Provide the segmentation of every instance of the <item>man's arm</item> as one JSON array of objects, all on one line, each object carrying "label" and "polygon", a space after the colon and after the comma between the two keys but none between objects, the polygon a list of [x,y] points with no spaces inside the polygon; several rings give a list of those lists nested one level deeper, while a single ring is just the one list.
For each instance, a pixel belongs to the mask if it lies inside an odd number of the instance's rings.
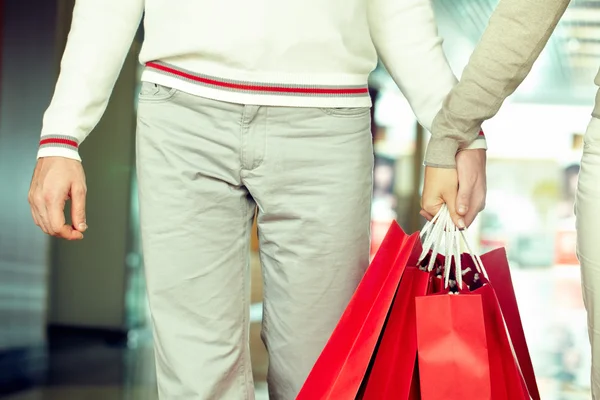
[{"label": "man's arm", "polygon": [[[408,101],[418,120],[427,130],[431,130],[433,119],[440,109],[445,97],[457,82],[443,51],[441,38],[438,33],[434,12],[430,0],[372,0],[369,4],[369,21],[372,38],[380,58],[388,71]],[[470,144],[470,148],[486,148],[485,138],[482,134],[479,139]]]},{"label": "man's arm", "polygon": [[571,0],[500,0],[481,39],[464,70],[460,81],[450,92],[444,101],[442,109],[433,120],[432,135],[425,158],[426,165],[444,168],[454,168],[457,150],[467,147],[477,136],[482,123],[496,114],[507,97],[512,94],[525,78],[548,41],[557,24]]},{"label": "man's arm", "polygon": [[52,101],[44,116],[41,142],[38,157],[59,156],[79,160],[78,147],[96,125],[104,112],[118,76],[140,23],[144,9],[144,0],[77,0],[74,7],[72,23],[65,51],[62,60],[60,73]]},{"label": "man's arm", "polygon": [[[28,197],[34,222],[47,234],[71,240],[82,239],[87,226],[85,212],[86,190],[85,175],[80,160],[78,149],[79,145],[96,125],[104,112],[115,83],[139,25],[144,9],[144,0],[76,0],[72,23],[65,52],[62,59],[60,74],[51,104],[45,114],[37,162],[34,172]],[[71,223],[67,223],[64,213],[65,202],[70,198],[72,202],[71,211]]]}]

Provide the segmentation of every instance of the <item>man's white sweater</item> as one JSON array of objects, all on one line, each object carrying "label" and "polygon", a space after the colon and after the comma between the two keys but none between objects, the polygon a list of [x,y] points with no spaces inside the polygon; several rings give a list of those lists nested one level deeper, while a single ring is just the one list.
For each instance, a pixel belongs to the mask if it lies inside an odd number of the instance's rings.
[{"label": "man's white sweater", "polygon": [[175,0],[77,0],[67,45],[61,64],[61,71],[52,101],[44,117],[39,157],[58,156],[79,159],[78,148],[102,116],[124,60],[143,16],[145,33],[140,62],[146,65],[142,80],[171,87],[192,94],[221,101],[257,105],[303,107],[366,107],[371,105],[367,84],[369,74],[376,66],[379,56],[409,102],[420,122],[428,129],[444,98],[456,82],[442,50],[430,0]]}]

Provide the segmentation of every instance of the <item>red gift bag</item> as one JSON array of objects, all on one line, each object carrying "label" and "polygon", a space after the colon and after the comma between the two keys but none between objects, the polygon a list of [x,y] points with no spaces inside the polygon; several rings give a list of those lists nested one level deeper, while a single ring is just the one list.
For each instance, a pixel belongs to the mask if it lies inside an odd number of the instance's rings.
[{"label": "red gift bag", "polygon": [[[488,280],[492,287],[500,309],[507,327],[509,338],[512,344],[518,363],[529,393],[533,400],[540,400],[540,395],[536,380],[533,366],[527,344],[522,323],[510,272],[510,268],[505,249],[502,248],[491,251],[479,257],[487,272]],[[468,268],[474,271],[476,267],[469,254],[463,254],[462,261],[463,268]]]},{"label": "red gift bag", "polygon": [[378,251],[329,340],[297,396],[297,400],[323,400],[328,399],[337,400],[354,399],[358,393],[368,368],[405,268],[414,250],[417,246],[418,234],[407,236],[395,221],[391,226]]},{"label": "red gift bag", "polygon": [[412,381],[409,396],[408,395],[408,400],[421,400],[421,395],[420,380],[418,372],[418,361],[416,361],[415,365],[415,369],[412,377]]},{"label": "red gift bag", "polygon": [[[432,236],[424,240],[423,250],[415,235],[407,236],[396,223],[392,225],[378,252],[301,391],[297,399],[384,400],[388,399],[411,400],[487,400],[540,400],[504,250],[496,250],[481,257],[488,272],[481,274],[480,261],[476,256],[466,255],[460,256],[458,251],[459,231],[449,231],[449,215],[428,227]],[[435,235],[446,236],[446,254],[453,253],[451,258],[438,255],[442,246],[435,243]],[[459,261],[460,274],[439,274],[453,269],[452,260]],[[447,293],[453,284],[461,288],[459,295]],[[427,265],[432,272],[422,272],[415,265]],[[477,271],[481,276],[479,281],[474,277]],[[448,253],[453,245],[456,251]]]},{"label": "red gift bag", "polygon": [[497,297],[497,301],[500,307],[520,368],[530,394],[533,400],[540,400],[540,395],[535,376],[534,370],[526,340],[510,272],[510,269],[505,249],[501,248],[482,255],[481,260],[487,271],[488,277]]},{"label": "red gift bag", "polygon": [[[454,286],[454,294],[435,294],[439,289],[439,279],[430,288],[427,296],[416,299],[417,317],[418,357],[422,400],[480,399],[507,400],[527,400],[539,396],[523,331],[505,253],[502,249],[480,258],[473,255],[460,255],[459,246],[461,236],[470,251],[469,245],[464,234],[453,227],[447,212],[440,219],[440,225],[445,226],[441,235],[445,237],[446,257],[436,256],[439,248],[434,247],[427,266],[438,273],[443,269],[444,290],[448,292]],[[502,288],[502,295],[497,297],[492,284],[497,282]],[[529,375],[527,385],[521,365],[527,366]],[[512,332],[517,339],[515,347],[511,339]]]},{"label": "red gift bag", "polygon": [[491,285],[485,285],[474,292],[481,296],[483,302],[486,333],[489,346],[488,351],[493,397],[494,400],[530,400],[531,398],[520,369],[507,331],[504,318],[494,290]]},{"label": "red gift bag", "polygon": [[457,295],[449,294],[439,294],[421,297],[416,300],[417,318],[419,372],[421,383],[421,400],[452,400],[456,399],[507,400],[527,400],[531,399],[516,358],[496,295],[491,285],[487,284],[471,293],[465,292]]},{"label": "red gift bag", "polygon": [[366,381],[362,400],[401,399],[407,399],[411,398],[418,400],[418,375],[415,379],[415,368],[417,353],[415,298],[426,294],[429,282],[430,274],[422,271],[415,267],[408,266],[405,270],[385,326]]},{"label": "red gift bag", "polygon": [[486,332],[482,299],[478,294],[438,294],[416,298],[416,312],[419,372],[421,385],[421,400],[492,400],[491,380]]}]

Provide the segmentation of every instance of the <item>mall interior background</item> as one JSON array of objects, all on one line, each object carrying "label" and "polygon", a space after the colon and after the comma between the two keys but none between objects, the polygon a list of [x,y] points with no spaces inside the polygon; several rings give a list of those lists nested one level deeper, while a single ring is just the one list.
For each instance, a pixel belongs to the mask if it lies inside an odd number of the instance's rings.
[{"label": "mall interior background", "polygon": [[[47,238],[33,225],[26,199],[38,141],[42,114],[51,96],[69,26],[73,0],[5,0],[0,3],[0,243],[0,399],[155,399],[152,347],[143,279],[143,260],[139,244],[134,162],[136,96],[140,69],[136,59],[143,31],[132,46],[104,118],[81,149],[88,181],[88,224],[92,227],[82,243],[66,243]],[[524,323],[544,400],[589,399],[589,350],[574,242],[573,196],[585,128],[589,119],[595,91],[593,78],[600,64],[600,1],[574,1],[526,82],[502,109],[498,116],[483,126],[488,136],[488,203],[471,232],[480,252],[505,245],[508,251]],[[374,100],[374,132],[376,163],[373,214],[373,250],[391,219],[397,219],[407,231],[418,230],[422,223],[418,211],[422,156],[428,133],[418,126],[409,107],[382,67],[372,75],[371,90]],[[497,0],[433,0],[449,60],[458,76],[481,34]],[[264,391],[266,357],[259,338],[261,311],[260,265],[256,253],[259,246],[253,238],[251,345],[259,398]]]}]

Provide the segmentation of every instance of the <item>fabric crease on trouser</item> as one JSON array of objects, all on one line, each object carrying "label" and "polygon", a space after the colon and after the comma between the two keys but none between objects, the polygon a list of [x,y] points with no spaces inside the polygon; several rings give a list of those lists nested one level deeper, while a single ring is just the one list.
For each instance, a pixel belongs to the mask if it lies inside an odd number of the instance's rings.
[{"label": "fabric crease on trouser", "polygon": [[137,166],[144,263],[155,341],[159,395],[163,400],[232,400],[255,399],[249,348],[249,247],[251,228],[256,208],[264,286],[262,338],[269,352],[268,386],[271,400],[293,400],[334,328],[368,265],[373,154],[369,108],[334,109],[271,107],[234,104],[210,100],[152,84],[143,83],[138,108]]}]

